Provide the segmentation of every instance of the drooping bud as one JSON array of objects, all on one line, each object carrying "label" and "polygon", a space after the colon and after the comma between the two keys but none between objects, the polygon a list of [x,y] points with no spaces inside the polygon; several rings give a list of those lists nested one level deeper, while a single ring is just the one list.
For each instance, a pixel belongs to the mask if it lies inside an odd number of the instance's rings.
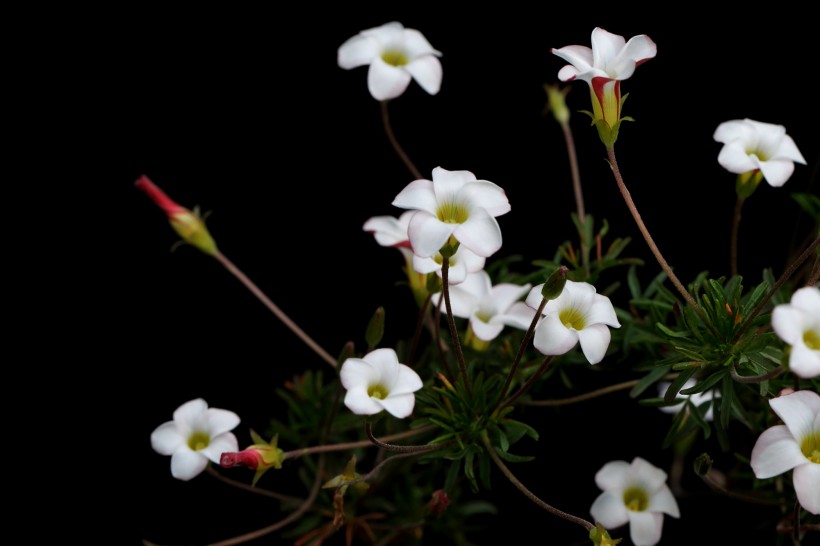
[{"label": "drooping bud", "polygon": [[135,182],[135,186],[146,194],[160,208],[164,211],[171,225],[175,231],[185,242],[194,246],[206,254],[214,256],[217,252],[217,246],[206,227],[196,208],[192,211],[179,205],[174,201],[162,190],[151,181],[147,176],[143,175]]},{"label": "drooping bud", "polygon": [[548,300],[554,300],[563,292],[567,279],[568,268],[565,266],[561,266],[554,271],[553,271],[545,282],[541,291],[542,297]]},{"label": "drooping bud", "polygon": [[371,318],[366,329],[365,338],[367,344],[370,350],[374,349],[381,341],[384,333],[385,321],[385,308],[380,306]]},{"label": "drooping bud", "polygon": [[551,112],[558,123],[562,125],[568,123],[570,116],[570,111],[566,104],[566,96],[569,91],[570,87],[562,88],[557,85],[544,84],[544,88],[548,96],[548,101],[547,110]]},{"label": "drooping bud", "polygon": [[448,507],[450,503],[449,497],[445,491],[440,489],[433,492],[430,500],[427,506],[429,512],[439,518]]},{"label": "drooping bud", "polygon": [[220,466],[224,468],[229,468],[237,466],[244,466],[257,471],[252,481],[252,485],[255,485],[259,479],[265,472],[271,468],[280,469],[284,458],[284,452],[277,447],[278,440],[278,436],[274,436],[270,442],[267,442],[253,430],[250,431],[254,444],[239,452],[226,452],[221,454],[220,461]]}]

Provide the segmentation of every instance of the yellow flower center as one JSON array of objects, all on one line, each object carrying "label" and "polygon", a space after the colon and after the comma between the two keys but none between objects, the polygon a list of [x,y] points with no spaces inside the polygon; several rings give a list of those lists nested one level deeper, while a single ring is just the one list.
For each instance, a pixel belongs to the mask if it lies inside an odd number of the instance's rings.
[{"label": "yellow flower center", "polygon": [[194,432],[188,439],[188,445],[191,449],[195,451],[199,451],[209,446],[210,438],[208,434],[201,432]]},{"label": "yellow flower center", "polygon": [[580,311],[574,308],[567,308],[560,311],[559,316],[560,321],[568,328],[579,330],[585,329],[585,317]]},{"label": "yellow flower center", "polygon": [[389,393],[387,389],[383,385],[379,384],[375,384],[368,387],[368,396],[378,399],[383,399],[387,397]]},{"label": "yellow flower center", "polygon": [[803,335],[803,340],[805,344],[809,349],[814,350],[820,350],[820,332],[813,330],[806,330]]},{"label": "yellow flower center", "polygon": [[632,511],[645,511],[648,505],[648,497],[646,493],[643,489],[637,487],[633,487],[624,491],[623,500],[626,508]]},{"label": "yellow flower center", "polygon": [[402,66],[406,65],[409,61],[408,57],[404,52],[396,50],[385,50],[381,55],[382,60],[386,63],[392,66]]},{"label": "yellow flower center", "polygon": [[811,461],[820,464],[820,433],[816,432],[806,436],[801,443],[801,452]]},{"label": "yellow flower center", "polygon": [[468,219],[469,215],[467,208],[460,204],[452,202],[448,202],[440,205],[437,211],[437,218],[444,223],[458,224],[462,224]]}]

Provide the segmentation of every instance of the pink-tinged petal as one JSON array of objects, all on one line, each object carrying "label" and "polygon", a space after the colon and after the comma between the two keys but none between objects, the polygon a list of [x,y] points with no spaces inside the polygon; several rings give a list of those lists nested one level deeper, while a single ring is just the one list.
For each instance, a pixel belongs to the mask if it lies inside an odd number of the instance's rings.
[{"label": "pink-tinged petal", "polygon": [[367,394],[366,388],[349,389],[346,394],[344,399],[344,403],[347,408],[355,414],[360,415],[373,415],[382,411],[383,407]]},{"label": "pink-tinged petal", "polygon": [[661,469],[656,467],[641,457],[635,457],[630,466],[630,479],[640,484],[645,490],[651,494],[664,487],[667,477],[666,472]]},{"label": "pink-tinged petal", "polygon": [[777,149],[775,158],[788,159],[801,164],[806,164],[806,161],[802,154],[797,147],[791,136],[784,135]]},{"label": "pink-tinged petal", "polygon": [[717,127],[713,135],[715,141],[726,144],[730,142],[739,140],[744,145],[748,145],[753,148],[757,146],[757,135],[753,127],[744,120],[732,120],[722,123]]},{"label": "pink-tinged petal", "polygon": [[503,314],[498,317],[501,320],[508,325],[522,329],[527,330],[530,326],[535,314],[535,310],[524,302],[516,302]]},{"label": "pink-tinged petal", "polygon": [[377,41],[371,38],[360,34],[350,38],[339,47],[337,54],[337,61],[339,66],[344,69],[350,69],[370,64],[380,53],[380,47]]},{"label": "pink-tinged petal", "polygon": [[482,320],[476,315],[473,315],[470,320],[470,325],[476,337],[483,341],[490,341],[496,338],[500,334],[504,326],[503,322],[492,320],[489,323]]},{"label": "pink-tinged petal", "polygon": [[395,382],[390,387],[389,397],[415,392],[423,387],[423,383],[420,377],[413,369],[408,366],[403,364],[399,364]]},{"label": "pink-tinged petal", "polygon": [[776,425],[764,431],[759,437],[753,448],[750,463],[757,479],[764,479],[779,475],[807,462],[809,460],[804,456],[794,438],[786,426]]},{"label": "pink-tinged petal", "polygon": [[663,522],[663,514],[644,511],[642,512],[628,511],[628,515],[630,531],[630,537],[635,546],[653,546],[659,542],[662,534]]},{"label": "pink-tinged petal", "polygon": [[[593,53],[592,49],[586,46],[574,45],[570,45],[560,48],[553,48],[551,52],[566,61],[575,69],[576,73],[580,73],[585,72],[593,68]],[[559,78],[563,79],[560,72],[559,73]],[[565,66],[562,71],[566,68]]]},{"label": "pink-tinged petal", "polygon": [[436,51],[422,33],[415,29],[405,29],[402,34],[402,40],[405,51],[412,60],[425,55],[431,55],[440,56],[442,52]]},{"label": "pink-tinged petal", "polygon": [[800,343],[792,346],[791,352],[789,358],[789,369],[796,375],[804,379],[811,379],[820,376],[820,350],[811,349],[804,344]]},{"label": "pink-tinged petal", "polygon": [[680,517],[679,507],[676,500],[669,487],[665,484],[651,496],[646,510],[650,512],[662,512],[676,518]]},{"label": "pink-tinged petal", "polygon": [[169,421],[157,427],[152,433],[150,438],[152,447],[156,452],[162,455],[171,455],[183,444],[185,440],[178,430],[174,421]]},{"label": "pink-tinged petal", "polygon": [[657,46],[647,35],[638,35],[631,38],[626,44],[608,64],[606,68],[607,73],[614,78],[621,80],[631,77],[636,67],[640,64],[656,56],[657,52]]},{"label": "pink-tinged petal", "polygon": [[802,507],[814,515],[820,515],[820,464],[816,463],[809,463],[795,468],[793,474],[793,482],[798,500]]},{"label": "pink-tinged petal", "polygon": [[566,353],[574,347],[578,341],[578,334],[573,330],[566,328],[556,314],[545,316],[539,323],[536,328],[533,341],[534,346],[544,355],[561,355]]},{"label": "pink-tinged petal", "polygon": [[443,75],[441,63],[437,57],[431,55],[427,55],[415,59],[403,67],[422,88],[429,94],[434,95],[438,93],[440,89]]},{"label": "pink-tinged petal", "polygon": [[376,216],[369,219],[363,224],[363,230],[373,234],[378,244],[382,246],[392,246],[399,245],[408,241],[407,228],[409,222],[409,218],[413,213],[413,211],[406,211],[402,216],[408,215],[404,224],[401,220],[391,216]]},{"label": "pink-tinged petal", "polygon": [[814,317],[814,324],[820,323],[820,288],[809,286],[797,289],[792,296],[790,303],[794,307],[806,311],[810,317]]},{"label": "pink-tinged petal", "polygon": [[585,319],[587,323],[598,324],[596,323],[606,324],[612,327],[620,327],[615,310],[609,298],[600,294],[595,294],[590,307],[585,314]]},{"label": "pink-tinged petal", "polygon": [[595,521],[600,522],[605,528],[616,528],[628,522],[629,518],[628,511],[623,502],[620,496],[620,492],[604,492],[597,497],[590,508],[590,512]]},{"label": "pink-tinged petal", "polygon": [[772,312],[771,319],[771,326],[775,333],[785,342],[790,345],[795,345],[802,339],[806,322],[806,315],[804,311],[790,304],[776,305]]},{"label": "pink-tinged petal", "polygon": [[502,234],[497,221],[483,208],[472,210],[467,221],[460,225],[456,225],[452,233],[460,243],[479,256],[487,258],[499,250],[502,245]]},{"label": "pink-tinged petal", "polygon": [[566,65],[560,69],[558,73],[558,78],[562,81],[571,81],[577,78],[581,73],[577,68],[572,65]]},{"label": "pink-tinged petal", "polygon": [[204,471],[208,463],[208,459],[200,453],[193,451],[185,445],[183,448],[179,449],[172,455],[171,464],[171,473],[174,478],[184,481],[190,480]]},{"label": "pink-tinged petal", "polygon": [[814,432],[820,432],[815,430],[814,424],[818,413],[820,413],[820,395],[810,390],[800,390],[787,395],[777,397],[769,400],[769,404],[773,410],[782,420],[798,443],[805,437]]},{"label": "pink-tinged petal", "polygon": [[372,38],[382,45],[387,45],[393,43],[401,42],[403,37],[404,27],[400,22],[395,21],[365,30],[360,32],[361,35]]},{"label": "pink-tinged petal", "polygon": [[228,410],[216,408],[209,408],[207,411],[208,426],[207,430],[210,436],[214,437],[227,432],[235,428],[240,422],[240,417],[235,413]]},{"label": "pink-tinged petal", "polygon": [[476,177],[472,172],[464,170],[450,171],[437,166],[432,172],[432,176],[434,191],[438,205],[439,203],[452,201],[465,185],[476,181]]},{"label": "pink-tinged petal", "polygon": [[458,226],[457,224],[450,224],[442,222],[432,215],[424,211],[420,211],[411,218],[408,230],[409,239],[414,253],[422,257],[430,257],[436,254],[447,242]]},{"label": "pink-tinged petal", "polygon": [[510,283],[502,283],[491,287],[491,297],[494,309],[496,313],[502,313],[507,310],[524,295],[528,293],[531,288],[529,284],[523,285],[518,285]]},{"label": "pink-tinged petal", "polygon": [[731,141],[724,145],[718,156],[718,163],[728,171],[735,174],[739,174],[758,169],[758,164],[749,156],[743,144],[739,141]]},{"label": "pink-tinged petal", "polygon": [[[391,204],[399,208],[420,210],[426,212],[431,215],[435,216],[437,212],[438,204],[432,180],[420,179],[410,183],[397,195]],[[412,216],[409,220],[412,221]]]},{"label": "pink-tinged petal", "polygon": [[630,468],[630,463],[621,460],[607,462],[595,475],[595,482],[598,487],[604,491],[615,490],[622,490],[627,487]]},{"label": "pink-tinged petal", "polygon": [[348,358],[344,362],[340,371],[340,380],[344,388],[348,390],[363,387],[366,391],[367,385],[376,382],[380,379],[379,373],[367,362],[358,358]]},{"label": "pink-tinged petal", "polygon": [[198,452],[212,462],[219,464],[222,452],[238,452],[238,441],[236,437],[233,433],[228,432],[211,438],[209,445]]},{"label": "pink-tinged petal", "polygon": [[759,168],[768,184],[773,187],[781,187],[790,177],[795,169],[794,164],[791,160],[781,159],[773,159],[760,162]]},{"label": "pink-tinged petal", "polygon": [[386,410],[395,417],[400,418],[404,418],[412,414],[415,402],[415,396],[411,393],[405,393],[407,394],[392,395],[380,400],[374,398],[374,402],[382,408]]},{"label": "pink-tinged petal", "polygon": [[369,91],[374,98],[381,101],[386,100],[393,99],[401,95],[407,88],[411,80],[411,75],[402,68],[387,64],[381,57],[376,57],[370,65],[368,72],[368,77],[367,81]]},{"label": "pink-tinged petal", "polygon": [[364,356],[363,360],[369,364],[378,373],[378,377],[377,381],[389,389],[396,383],[399,373],[399,364],[397,355],[393,349],[387,348],[380,348],[372,351]]},{"label": "pink-tinged petal", "polygon": [[591,39],[593,62],[593,67],[606,69],[608,64],[625,46],[625,40],[623,36],[611,33],[597,26],[592,32]]},{"label": "pink-tinged petal", "polygon": [[491,182],[483,180],[478,180],[464,186],[459,193],[459,202],[469,203],[472,209],[479,207],[484,208],[491,216],[496,217],[504,214],[510,211],[511,207],[508,199],[503,189],[497,185]]}]

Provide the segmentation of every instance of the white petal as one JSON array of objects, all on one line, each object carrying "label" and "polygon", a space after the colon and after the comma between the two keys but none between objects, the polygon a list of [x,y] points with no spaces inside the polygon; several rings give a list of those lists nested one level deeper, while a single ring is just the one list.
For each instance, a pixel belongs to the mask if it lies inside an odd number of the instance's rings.
[{"label": "white petal", "polygon": [[590,512],[595,521],[600,522],[605,528],[615,528],[625,524],[629,520],[628,511],[619,495],[615,493],[604,492],[597,497],[590,508]]},{"label": "white petal", "polygon": [[[480,299],[471,284],[474,284],[473,275],[468,275],[463,282],[449,288],[449,293],[451,308],[453,316],[461,318],[470,318],[478,307]],[[442,293],[438,293],[432,297],[433,303],[437,306]],[[446,307],[442,302],[442,312],[446,313]]]},{"label": "white petal", "polygon": [[180,434],[174,421],[169,421],[157,427],[152,433],[150,438],[152,447],[156,452],[162,455],[172,455],[185,441],[182,435]]},{"label": "white petal", "polygon": [[459,199],[470,204],[471,208],[479,207],[483,208],[492,216],[496,217],[504,214],[510,211],[511,207],[505,192],[501,187],[491,182],[483,180],[479,180],[465,185],[459,193]]},{"label": "white petal", "polygon": [[171,461],[171,472],[173,477],[185,481],[187,481],[200,474],[206,467],[208,463],[208,459],[200,453],[193,451],[185,445],[183,448],[177,450],[173,455]]},{"label": "white petal", "polygon": [[534,310],[537,310],[541,303],[543,299],[541,292],[543,289],[545,283],[541,283],[541,284],[534,286],[530,291],[525,300],[525,303]]},{"label": "white petal", "polygon": [[376,57],[370,65],[368,72],[368,88],[372,96],[379,101],[393,99],[399,96],[405,91],[411,80],[411,76],[407,71],[402,68],[387,64],[381,57]]},{"label": "white petal", "polygon": [[820,350],[814,350],[809,348],[802,342],[792,346],[791,353],[789,357],[789,369],[796,375],[804,379],[811,379],[820,376]]},{"label": "white petal", "polygon": [[508,309],[523,296],[528,293],[531,287],[529,284],[523,285],[518,285],[510,283],[502,283],[492,287],[491,292],[491,298],[495,312],[504,312]]},{"label": "white petal", "polygon": [[534,309],[525,303],[523,302],[516,302],[503,314],[498,316],[505,324],[525,330],[529,329],[530,326],[535,315]]},{"label": "white petal", "polygon": [[213,438],[229,431],[235,428],[240,422],[240,417],[234,412],[227,410],[215,408],[211,408],[207,410],[208,420],[208,433]]},{"label": "white petal", "polygon": [[422,33],[414,29],[405,29],[402,34],[402,41],[404,49],[410,57],[414,59],[422,56],[431,55],[439,56],[441,53],[433,48],[429,41],[424,37]]},{"label": "white petal", "polygon": [[820,413],[820,395],[810,390],[800,390],[787,395],[781,396],[771,399],[769,403],[773,410],[783,421],[794,438],[799,442],[807,436],[813,433],[820,433],[820,430],[814,430],[814,423],[818,413]]},{"label": "white petal", "polygon": [[403,41],[404,26],[399,22],[394,21],[359,32],[362,35],[372,38],[382,45],[386,44],[399,42]]},{"label": "white petal", "polygon": [[[451,259],[448,271],[448,281],[451,286],[464,282],[468,275],[468,271],[465,264],[460,261],[453,261],[455,256]],[[441,276],[441,272],[439,269],[439,276]]]},{"label": "white petal", "polygon": [[442,265],[436,261],[431,257],[425,257],[423,258],[414,254],[412,258],[413,264],[413,270],[419,273],[426,274],[442,270],[441,269]]},{"label": "white petal", "polygon": [[434,190],[438,203],[447,202],[452,201],[459,192],[468,184],[476,181],[476,177],[472,172],[464,170],[450,171],[437,166],[432,172],[432,177]]},{"label": "white petal", "polygon": [[485,322],[475,315],[473,315],[470,320],[470,325],[476,337],[481,340],[486,341],[490,341],[496,338],[500,334],[503,329],[504,324],[502,322],[498,321]]},{"label": "white petal", "polygon": [[348,390],[358,388],[362,388],[366,389],[368,385],[378,381],[380,378],[378,371],[374,369],[372,365],[362,359],[356,358],[349,358],[345,360],[339,373],[341,382],[344,388]]},{"label": "white petal", "polygon": [[[551,51],[552,53],[568,62],[574,70],[575,74],[589,71],[593,66],[593,53],[591,47],[576,45],[572,45],[559,48],[553,48]],[[562,74],[568,67],[564,66],[559,73],[559,78],[566,82],[568,78],[564,78],[570,74],[566,73]]]},{"label": "white petal", "polygon": [[418,58],[412,61],[403,67],[422,88],[429,94],[434,95],[438,93],[440,89],[442,80],[442,67],[438,58],[431,55],[427,55]]},{"label": "white petal", "polygon": [[793,483],[799,502],[804,509],[815,515],[820,515],[820,464],[814,463],[809,463],[795,468],[793,474]]},{"label": "white petal", "polygon": [[581,73],[575,66],[571,65],[566,65],[560,69],[558,73],[558,78],[562,81],[571,81],[579,77]]},{"label": "white petal", "polygon": [[220,462],[221,454],[225,452],[234,452],[238,451],[238,442],[236,436],[232,433],[228,432],[215,437],[212,437],[207,447],[199,451],[199,453],[211,461],[218,464]]},{"label": "white petal", "polygon": [[739,140],[743,144],[748,144],[752,147],[757,147],[756,136],[754,129],[750,124],[743,120],[731,120],[722,123],[717,127],[713,135],[715,141],[726,144],[730,142]]},{"label": "white petal", "polygon": [[655,57],[657,53],[657,46],[647,35],[639,35],[631,38],[626,44],[611,61],[606,68],[607,73],[613,78],[621,80],[629,78],[634,72],[636,66],[647,60]]},{"label": "white petal", "polygon": [[[438,204],[432,180],[421,179],[412,182],[405,187],[396,197],[391,204],[400,208],[422,210],[434,216],[436,215]],[[410,221],[413,221],[411,216]]]},{"label": "white petal", "polygon": [[793,139],[789,135],[784,135],[776,152],[775,158],[789,159],[797,163],[806,164],[806,161],[802,154],[797,147]]},{"label": "white petal", "polygon": [[786,426],[778,425],[765,430],[759,437],[753,448],[751,456],[751,466],[757,479],[764,479],[779,475],[800,465],[805,464],[808,460],[802,453],[798,445]]},{"label": "white petal", "polygon": [[460,243],[479,256],[488,257],[498,251],[502,245],[502,237],[500,228],[497,221],[483,207],[471,211],[468,220],[461,225],[456,225],[452,233]]},{"label": "white petal", "polygon": [[771,317],[771,326],[775,333],[785,342],[790,345],[798,343],[803,337],[806,320],[804,311],[790,304],[779,304],[773,309]]},{"label": "white petal", "polygon": [[410,415],[414,409],[415,397],[413,393],[407,393],[405,394],[393,395],[381,400],[374,399],[374,402],[390,413],[395,417],[400,418],[404,418]]},{"label": "white petal", "polygon": [[791,160],[783,159],[773,159],[760,162],[759,166],[764,178],[771,187],[781,187],[790,177],[794,170],[794,164]]},{"label": "white petal", "polygon": [[389,397],[415,392],[422,388],[423,383],[420,377],[413,369],[408,366],[403,364],[399,364],[396,379],[393,384],[389,385],[390,393]]},{"label": "white petal", "polygon": [[339,47],[337,55],[337,61],[339,66],[344,69],[349,69],[370,64],[380,53],[380,47],[378,43],[371,38],[360,34],[350,38]]},{"label": "white petal", "polygon": [[375,399],[369,396],[365,387],[358,387],[353,389],[349,389],[345,396],[344,403],[354,414],[361,415],[373,415],[382,411],[383,407],[377,403]]},{"label": "white petal", "polygon": [[564,354],[573,348],[578,341],[578,336],[576,332],[565,327],[556,314],[552,314],[544,317],[539,323],[536,328],[533,341],[534,346],[544,355],[559,355]]},{"label": "white petal", "polygon": [[628,515],[630,526],[630,537],[635,546],[653,546],[659,542],[662,534],[663,520],[663,513],[643,512],[628,511]]},{"label": "white petal", "polygon": [[757,163],[750,157],[742,143],[739,141],[730,141],[723,146],[718,156],[718,163],[728,171],[735,174],[739,174],[757,169]]},{"label": "white petal", "polygon": [[382,384],[389,390],[395,385],[398,379],[400,367],[397,355],[393,349],[387,348],[380,348],[370,352],[363,357],[364,361],[371,365],[373,369],[377,371],[378,377],[376,381]]},{"label": "white petal", "polygon": [[594,67],[606,70],[608,63],[625,47],[625,40],[623,36],[617,35],[609,32],[597,26],[592,32],[591,39],[593,61],[592,63]]},{"label": "white petal", "polygon": [[596,291],[594,286],[585,282],[578,282],[567,280],[563,291],[556,299],[549,302],[545,308],[545,313],[549,313],[565,309],[570,308],[580,311],[586,316],[587,312],[591,309],[596,297]]},{"label": "white petal", "polygon": [[820,322],[820,288],[808,286],[800,288],[793,293],[790,303],[794,306],[807,312],[811,316],[815,317],[815,323]]},{"label": "white petal", "polygon": [[595,324],[599,323],[606,324],[613,327],[620,327],[615,310],[609,298],[600,294],[596,294],[593,299],[590,307],[585,314],[585,318],[586,322]]},{"label": "white petal", "polygon": [[679,507],[676,500],[669,487],[665,484],[651,496],[647,507],[647,511],[654,512],[662,512],[676,518],[680,517]]},{"label": "white petal", "polygon": [[627,461],[617,460],[606,463],[595,475],[595,482],[598,487],[604,491],[615,490],[621,490],[626,488],[628,484],[627,480],[629,475],[630,465]]},{"label": "white petal", "polygon": [[665,471],[656,467],[641,457],[635,457],[630,466],[630,479],[635,482],[640,484],[643,488],[651,494],[659,490],[664,486],[667,479],[667,475]]},{"label": "white petal", "polygon": [[430,257],[437,253],[447,242],[456,229],[457,225],[442,222],[432,215],[424,211],[420,211],[412,217],[408,230],[408,233],[412,249],[414,253],[422,257]]},{"label": "white petal", "polygon": [[[376,216],[367,220],[363,226],[363,230],[373,234],[378,244],[382,246],[394,246],[408,241],[407,226],[409,223],[409,216],[406,224],[402,225],[399,219],[394,217],[385,215],[386,216]],[[408,214],[412,215],[412,211],[408,211],[403,214]]]},{"label": "white petal", "polygon": [[611,338],[611,334],[607,326],[603,324],[591,324],[576,332],[583,352],[589,363],[593,365],[599,363],[604,357],[609,345]]},{"label": "white petal", "polygon": [[189,428],[198,424],[207,411],[208,406],[205,400],[201,398],[198,398],[187,402],[177,408],[173,413],[174,420],[180,428],[184,427]]}]

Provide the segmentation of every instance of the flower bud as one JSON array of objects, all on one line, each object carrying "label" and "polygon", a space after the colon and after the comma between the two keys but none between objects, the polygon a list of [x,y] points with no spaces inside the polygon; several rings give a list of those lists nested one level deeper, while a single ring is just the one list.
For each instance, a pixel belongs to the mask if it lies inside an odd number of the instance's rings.
[{"label": "flower bud", "polygon": [[550,275],[544,284],[541,293],[542,297],[548,300],[553,300],[560,296],[563,291],[566,284],[568,269],[566,266],[561,266],[550,274]]},{"label": "flower bud", "polygon": [[221,454],[220,461],[220,466],[224,468],[229,468],[237,466],[244,466],[257,471],[251,485],[255,485],[261,475],[271,468],[280,469],[284,458],[284,452],[277,447],[278,436],[274,436],[270,442],[266,442],[255,432],[251,430],[251,435],[255,443],[247,448],[239,452],[225,452]]},{"label": "flower bud", "polygon": [[570,116],[570,111],[566,104],[565,98],[570,88],[561,88],[557,85],[553,85],[545,84],[544,87],[548,97],[548,110],[551,111],[557,122],[562,125],[568,123]]},{"label": "flower bud", "polygon": [[445,491],[440,489],[433,492],[430,500],[427,505],[428,511],[437,517],[441,516],[448,507],[450,503],[449,497]]}]

